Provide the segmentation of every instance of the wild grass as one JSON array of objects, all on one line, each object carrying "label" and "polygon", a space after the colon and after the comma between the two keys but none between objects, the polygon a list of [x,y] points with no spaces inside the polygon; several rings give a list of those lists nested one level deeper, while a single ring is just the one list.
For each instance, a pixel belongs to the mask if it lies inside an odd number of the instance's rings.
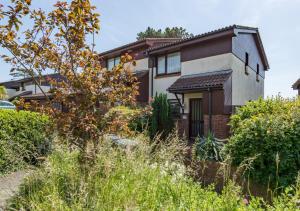
[{"label": "wild grass", "polygon": [[[70,151],[64,148],[57,148],[45,163],[43,167],[26,180],[18,195],[11,200],[7,208],[9,210],[229,210],[254,210],[277,209],[264,203],[262,199],[252,198],[249,204],[244,200],[238,187],[229,181],[223,190],[221,194],[217,194],[212,187],[203,188],[200,184],[185,175],[186,169],[181,156],[185,146],[177,137],[173,136],[165,143],[156,144],[155,148],[139,138],[140,144],[134,150],[122,149],[105,142],[100,147],[96,163],[90,171],[84,171],[78,160],[79,153],[75,151]],[[287,194],[284,198],[278,199],[278,207],[290,210],[297,208],[295,204]]]}]

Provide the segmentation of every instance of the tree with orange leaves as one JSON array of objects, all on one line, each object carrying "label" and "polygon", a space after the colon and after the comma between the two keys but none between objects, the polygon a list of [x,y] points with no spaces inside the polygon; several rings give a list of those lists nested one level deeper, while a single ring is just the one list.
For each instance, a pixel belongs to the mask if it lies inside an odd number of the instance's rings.
[{"label": "tree with orange leaves", "polygon": [[[135,65],[131,56],[127,54],[122,56],[120,64],[111,70],[102,67],[100,55],[95,50],[95,36],[99,30],[99,14],[95,13],[95,7],[91,5],[90,0],[73,0],[69,3],[57,1],[52,11],[46,12],[41,9],[34,9],[31,5],[31,0],[11,0],[9,4],[0,6],[0,46],[10,53],[1,57],[12,65],[12,72],[17,71],[30,75],[47,99],[47,104],[43,106],[42,111],[48,114],[53,120],[59,135],[67,139],[73,146],[77,146],[83,154],[82,158],[94,157],[97,152],[97,147],[106,130],[106,126],[102,118],[108,109],[115,105],[127,105],[134,104],[137,93],[137,82],[130,69],[131,64]],[[40,76],[48,70],[59,73],[64,77],[64,81],[52,81],[53,87],[53,99],[48,96],[42,89],[36,75]],[[61,103],[67,109],[67,113],[54,108],[52,103]],[[25,18],[31,20],[32,25],[21,26]],[[87,40],[93,40],[90,45]]]}]

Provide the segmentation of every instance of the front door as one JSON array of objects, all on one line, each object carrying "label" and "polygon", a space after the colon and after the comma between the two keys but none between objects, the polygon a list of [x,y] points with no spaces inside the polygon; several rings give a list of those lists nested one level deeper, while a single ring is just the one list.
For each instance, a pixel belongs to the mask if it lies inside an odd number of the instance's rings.
[{"label": "front door", "polygon": [[203,130],[204,132],[203,125],[204,121],[203,120],[203,105],[201,97],[196,99],[190,99],[189,103],[190,103],[190,112],[189,124],[189,135],[191,139],[194,139],[199,136],[203,136]]}]

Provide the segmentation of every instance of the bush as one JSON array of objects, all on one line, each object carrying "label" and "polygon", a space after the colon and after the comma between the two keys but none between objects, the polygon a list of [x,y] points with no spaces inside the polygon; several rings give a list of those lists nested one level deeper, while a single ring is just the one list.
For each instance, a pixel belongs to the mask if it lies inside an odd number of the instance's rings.
[{"label": "bush", "polygon": [[155,96],[153,101],[151,105],[152,107],[151,125],[150,130],[150,136],[152,139],[155,135],[160,134],[162,139],[166,138],[168,135],[172,130],[174,126],[174,124],[172,116],[172,109],[170,104],[167,98],[167,94],[160,94]]},{"label": "bush", "polygon": [[46,135],[46,126],[49,125],[49,121],[48,117],[40,114],[26,111],[0,110],[0,174],[7,173],[7,172],[16,170],[29,163],[31,164],[36,162],[37,157],[45,154],[49,149],[49,145],[50,137]]},{"label": "bush", "polygon": [[197,138],[195,141],[194,154],[195,152],[196,157],[202,160],[209,160],[218,161],[222,161],[223,159],[221,155],[221,150],[223,149],[224,145],[224,141],[221,140],[214,137],[215,136],[211,133],[210,133],[205,137]]},{"label": "bush", "polygon": [[251,168],[247,168],[251,177],[260,182],[265,183],[270,183],[272,187],[285,186],[294,182],[300,168],[300,99],[289,100],[279,97],[265,100],[261,99],[249,103],[239,109],[236,114],[231,117],[230,126],[231,124],[232,135],[226,148],[226,150],[232,159],[234,165],[244,165],[247,159],[251,164]]},{"label": "bush", "polygon": [[137,108],[133,108],[122,106],[117,106],[110,109],[105,116],[105,121],[107,125],[108,132],[110,133],[114,133],[127,136],[127,135],[131,136],[135,134],[137,132],[142,132],[148,128],[149,116],[150,112],[148,108],[143,109]]}]

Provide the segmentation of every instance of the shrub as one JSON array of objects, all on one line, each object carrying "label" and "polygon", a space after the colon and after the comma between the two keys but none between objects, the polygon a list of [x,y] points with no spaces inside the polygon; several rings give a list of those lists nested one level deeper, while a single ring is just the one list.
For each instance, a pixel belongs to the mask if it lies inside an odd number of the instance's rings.
[{"label": "shrub", "polygon": [[155,96],[153,101],[151,105],[152,107],[151,125],[150,130],[150,136],[153,138],[155,135],[160,134],[163,139],[166,138],[173,128],[174,124],[171,112],[172,114],[171,106],[167,98],[167,94],[160,94]]},{"label": "shrub", "polygon": [[205,137],[197,138],[195,143],[194,152],[197,158],[201,159],[202,160],[207,160],[222,161],[223,159],[221,155],[221,150],[222,150],[224,146],[224,142],[222,140],[215,138],[213,134],[211,133],[210,133]]},{"label": "shrub", "polygon": [[49,125],[49,121],[48,117],[40,114],[26,111],[21,111],[19,112],[11,110],[0,110],[0,174],[6,173],[10,171],[14,171],[23,166],[27,163],[32,163],[36,162],[37,157],[45,154],[49,149],[49,145],[50,137],[46,135],[46,126]]},{"label": "shrub", "polygon": [[265,100],[261,99],[249,103],[239,109],[236,114],[231,117],[230,126],[231,124],[232,135],[225,149],[232,159],[234,165],[238,165],[243,164],[245,160],[252,160],[251,168],[247,168],[251,177],[260,182],[266,183],[270,182],[272,186],[285,186],[294,182],[300,167],[300,99],[289,100],[279,97]]},{"label": "shrub", "polygon": [[123,135],[134,135],[135,132],[142,132],[147,129],[148,125],[149,117],[150,112],[148,108],[143,109],[139,108],[133,108],[122,106],[117,106],[112,108],[106,113],[105,118],[107,126],[108,132]]}]

